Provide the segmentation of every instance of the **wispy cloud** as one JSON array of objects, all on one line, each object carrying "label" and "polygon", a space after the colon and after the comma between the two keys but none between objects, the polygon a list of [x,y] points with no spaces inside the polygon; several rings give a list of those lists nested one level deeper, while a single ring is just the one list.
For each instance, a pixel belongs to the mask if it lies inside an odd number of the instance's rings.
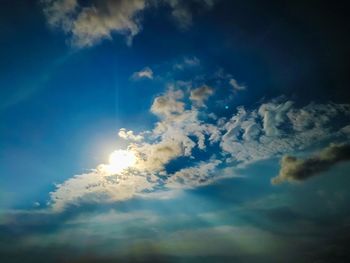
[{"label": "wispy cloud", "polygon": [[153,79],[154,75],[153,77],[153,70],[151,68],[147,67],[146,67],[141,70],[133,73],[131,77],[131,79],[135,80],[146,79]]},{"label": "wispy cloud", "polygon": [[229,84],[233,87],[234,91],[241,91],[246,90],[246,86],[238,84],[238,83],[235,79],[231,78],[229,81]]},{"label": "wispy cloud", "polygon": [[185,57],[180,61],[174,64],[173,68],[177,70],[183,70],[187,68],[196,67],[200,65],[200,61],[197,57],[193,56],[194,57]]}]

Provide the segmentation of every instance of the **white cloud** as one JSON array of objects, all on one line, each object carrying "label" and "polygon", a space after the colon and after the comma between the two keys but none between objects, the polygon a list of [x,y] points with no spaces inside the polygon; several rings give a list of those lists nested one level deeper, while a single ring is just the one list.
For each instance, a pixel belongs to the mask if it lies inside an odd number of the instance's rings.
[{"label": "white cloud", "polygon": [[[161,119],[156,123],[155,128],[149,133],[151,142],[131,145],[132,149],[140,154],[144,158],[139,163],[139,168],[149,171],[161,171],[169,161],[181,156],[185,156],[190,157],[193,149],[196,147],[203,150],[206,148],[206,135],[210,142],[217,142],[219,135],[219,131],[214,125],[201,122],[198,118],[199,111],[195,109],[185,109],[185,93],[180,90],[175,90],[171,88],[166,93],[155,98],[150,110]],[[190,136],[197,138],[196,143]]]},{"label": "white cloud", "polygon": [[65,32],[71,36],[72,44],[78,47],[86,47],[91,46],[103,39],[112,39],[111,33],[116,32],[126,35],[129,43],[131,43],[132,38],[140,31],[141,27],[138,19],[138,15],[146,6],[146,0],[123,0],[115,1],[111,0],[97,1],[92,1],[92,4],[83,7],[75,0],[46,0],[44,11],[47,17],[49,24],[55,26],[62,28]]},{"label": "white cloud", "polygon": [[[156,97],[150,109],[159,119],[152,129],[136,134],[123,128],[119,132],[119,137],[131,141],[128,147],[137,157],[137,161],[133,167],[120,173],[110,176],[105,176],[101,164],[97,169],[85,174],[74,176],[58,186],[56,190],[51,193],[51,203],[53,208],[59,211],[70,205],[78,205],[82,203],[106,203],[129,199],[136,196],[144,198],[156,196],[155,190],[176,189],[176,191],[208,184],[214,181],[229,176],[234,176],[233,172],[227,172],[227,168],[241,167],[260,160],[278,157],[306,149],[311,146],[318,146],[323,142],[330,140],[345,140],[348,136],[348,123],[339,127],[333,123],[334,119],[350,115],[350,105],[329,103],[330,104],[311,104],[298,108],[292,101],[277,99],[262,104],[254,109],[248,110],[242,106],[238,108],[231,118],[211,118],[207,112],[209,107],[199,107],[205,99],[209,100],[213,90],[205,85],[195,89],[180,86],[185,90],[177,89],[172,86],[166,92]],[[170,173],[167,170],[167,164],[181,157],[188,160],[186,167],[178,167],[178,170]],[[208,160],[195,160],[197,151],[212,151],[214,148],[217,155]],[[218,147],[222,149],[218,155]]]},{"label": "white cloud", "polygon": [[[156,6],[160,3],[164,3],[170,6],[172,15],[180,28],[188,28],[192,23],[192,12],[189,7],[188,1],[172,0],[94,0],[90,1],[85,5],[80,4],[78,0],[42,0],[44,13],[48,21],[49,25],[62,29],[70,38],[70,43],[77,47],[89,47],[99,42],[104,39],[112,39],[112,33],[118,33],[126,36],[128,44],[131,44],[132,40],[142,29],[141,22],[141,16],[143,11],[150,6]],[[203,6],[212,7],[212,1],[199,1]]]},{"label": "white cloud", "polygon": [[191,90],[190,95],[190,100],[191,100],[197,105],[201,107],[205,106],[204,103],[204,101],[208,99],[214,92],[213,89],[205,85],[204,86]]},{"label": "white cloud", "polygon": [[166,183],[166,186],[170,188],[192,188],[209,184],[221,177],[214,173],[216,170],[218,165],[222,163],[222,161],[215,159],[213,159],[208,162],[201,162],[197,165],[189,168],[184,168],[169,176],[169,178]]},{"label": "white cloud", "polygon": [[132,145],[131,149],[139,154],[140,159],[136,167],[143,171],[154,172],[158,172],[163,170],[165,164],[174,159],[181,156],[190,156],[191,151],[195,145],[193,141],[181,134],[177,135],[174,134],[174,136],[167,138],[163,137],[160,142],[156,143],[144,143],[140,145]]},{"label": "white cloud", "polygon": [[151,112],[161,117],[163,117],[167,118],[171,116],[180,114],[184,112],[185,103],[180,100],[182,99],[184,95],[183,91],[171,89],[164,95],[155,98],[155,99],[151,107]]},{"label": "white cloud", "polygon": [[267,136],[275,136],[279,135],[282,130],[278,127],[283,123],[284,123],[287,117],[287,112],[289,111],[293,104],[293,102],[289,101],[285,101],[287,102],[277,103],[274,102],[262,104],[259,109],[258,112],[263,119],[263,127],[264,131]]},{"label": "white cloud", "polygon": [[138,80],[144,78],[153,79],[153,72],[151,68],[147,67],[146,67],[141,70],[134,73],[133,74],[131,78],[134,80]]},{"label": "white cloud", "polygon": [[341,132],[332,126],[332,119],[337,116],[348,115],[350,112],[350,105],[334,104],[316,104],[312,103],[303,107],[298,108],[293,106],[293,102],[289,101],[279,103],[277,99],[272,101],[261,105],[258,109],[248,111],[242,107],[239,107],[236,114],[227,122],[223,126],[224,134],[220,143],[223,150],[231,155],[232,159],[242,164],[246,164],[252,162],[273,157],[278,157],[286,153],[291,153],[302,150],[314,145],[330,139],[341,139]]},{"label": "white cloud", "polygon": [[134,170],[128,170],[112,176],[106,176],[102,169],[97,169],[88,173],[74,176],[63,183],[57,185],[55,191],[50,193],[51,203],[53,210],[58,212],[63,210],[68,206],[75,205],[75,206],[86,203],[108,203],[125,200],[129,199],[146,190],[152,190],[155,178],[150,175],[142,174]]},{"label": "white cloud", "polygon": [[131,141],[135,141],[138,142],[143,140],[144,138],[143,136],[139,134],[140,135],[135,135],[133,131],[128,131],[124,128],[121,128],[118,133],[118,136],[123,139]]}]

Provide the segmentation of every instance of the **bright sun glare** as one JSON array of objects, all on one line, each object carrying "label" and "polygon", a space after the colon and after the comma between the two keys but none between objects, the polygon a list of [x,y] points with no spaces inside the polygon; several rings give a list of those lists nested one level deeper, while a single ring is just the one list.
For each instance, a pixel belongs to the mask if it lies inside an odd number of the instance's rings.
[{"label": "bright sun glare", "polygon": [[129,167],[133,166],[136,162],[136,158],[135,154],[131,151],[125,150],[117,150],[113,152],[112,152],[109,157],[109,164],[106,168],[109,173],[114,174],[118,173]]}]

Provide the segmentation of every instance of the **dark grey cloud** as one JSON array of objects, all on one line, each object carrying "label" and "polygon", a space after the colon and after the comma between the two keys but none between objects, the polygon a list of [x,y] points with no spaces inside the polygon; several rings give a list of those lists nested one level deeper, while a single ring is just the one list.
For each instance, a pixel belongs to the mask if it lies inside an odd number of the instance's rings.
[{"label": "dark grey cloud", "polygon": [[332,144],[325,148],[319,153],[315,155],[305,159],[301,159],[293,156],[283,156],[281,163],[281,168],[278,176],[272,179],[272,184],[278,184],[287,181],[302,181],[326,171],[339,162],[348,161],[350,160],[350,144]]},{"label": "dark grey cloud", "polygon": [[[337,202],[335,211],[326,209],[326,201],[332,201],[331,196],[337,191],[347,192],[348,178],[335,173],[333,178],[325,176],[315,185],[308,184],[303,187],[297,187],[295,192],[284,193],[275,188],[273,194],[261,193],[263,186],[255,181],[245,178],[238,178],[231,181],[225,180],[216,185],[211,185],[204,188],[192,190],[175,201],[130,200],[123,203],[104,205],[89,205],[71,206],[60,213],[28,212],[16,212],[6,216],[7,220],[0,228],[0,262],[135,262],[253,262],[347,262],[349,255],[346,245],[348,241],[348,223],[349,213],[347,209],[349,195],[344,196],[344,202]],[[193,208],[193,203],[201,200],[206,203]],[[321,198],[315,190],[322,187],[324,192]],[[259,168],[252,176],[256,178],[261,176]],[[339,183],[333,185],[329,183],[335,180]],[[227,205],[229,201],[234,201],[234,205]],[[322,208],[322,214],[318,214],[318,208]],[[177,210],[170,209],[174,204]],[[262,181],[266,182],[267,174]]]}]

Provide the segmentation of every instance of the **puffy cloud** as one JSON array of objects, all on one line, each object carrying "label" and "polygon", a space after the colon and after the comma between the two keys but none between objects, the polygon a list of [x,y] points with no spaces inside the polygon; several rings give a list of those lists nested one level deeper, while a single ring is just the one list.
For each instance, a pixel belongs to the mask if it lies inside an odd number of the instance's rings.
[{"label": "puffy cloud", "polygon": [[158,143],[145,143],[141,145],[132,145],[131,149],[138,153],[140,159],[136,167],[141,170],[152,172],[158,172],[163,170],[165,164],[174,159],[181,156],[190,156],[191,151],[195,145],[195,143],[187,137],[181,134],[168,138],[164,138]]},{"label": "puffy cloud", "polygon": [[287,102],[279,103],[273,103],[275,102],[270,103],[262,104],[259,109],[259,113],[263,118],[263,125],[264,131],[267,136],[276,136],[280,134],[281,129],[279,129],[279,126],[286,120],[287,116],[286,114],[293,104],[293,102],[289,101],[285,101]]},{"label": "puffy cloud", "polygon": [[203,86],[192,90],[190,94],[190,98],[196,105],[200,106],[204,106],[204,101],[208,99],[208,97],[212,95],[214,93],[213,89],[205,85]]},{"label": "puffy cloud", "polygon": [[[118,134],[121,138],[132,141],[127,148],[137,156],[136,164],[130,169],[125,170],[112,175],[107,172],[104,164],[99,165],[97,168],[89,173],[75,176],[69,179],[62,184],[57,186],[57,189],[51,193],[51,204],[54,210],[60,211],[71,205],[78,205],[82,203],[103,203],[114,202],[129,199],[135,196],[146,196],[152,189],[168,183],[161,180],[158,175],[166,173],[165,167],[170,161],[180,157],[184,157],[191,158],[193,149],[196,148],[204,150],[207,146],[206,142],[214,143],[218,141],[220,137],[220,132],[216,126],[199,120],[199,113],[197,109],[185,109],[185,96],[190,97],[189,93],[171,88],[166,92],[155,98],[150,110],[161,119],[155,126],[153,130],[147,131],[137,135],[133,131],[129,131],[124,128],[120,129]],[[182,174],[185,176],[188,183],[194,185],[204,184],[204,180],[209,182],[209,176],[205,177],[205,172],[213,170],[221,161],[215,160],[207,164],[205,163],[187,171],[185,170],[180,171],[174,175],[177,179]],[[190,179],[190,171],[194,172],[196,169],[201,177],[193,175]],[[173,185],[179,180],[175,179],[172,184]]]},{"label": "puffy cloud", "polygon": [[256,161],[273,157],[277,157],[283,154],[300,151],[320,142],[341,137],[343,133],[334,126],[332,120],[336,117],[347,116],[350,112],[350,105],[338,104],[318,104],[312,103],[300,108],[294,107],[292,101],[283,102],[276,100],[261,105],[258,109],[248,111],[242,107],[238,107],[237,112],[231,119],[225,122],[221,123],[224,133],[220,145],[224,152],[231,154],[231,160],[236,161],[243,165]]},{"label": "puffy cloud", "polygon": [[[213,93],[213,89],[205,85],[193,89],[187,85],[173,85],[165,92],[154,98],[150,111],[159,118],[152,129],[136,134],[123,128],[117,133],[121,138],[131,141],[127,149],[136,155],[136,161],[130,169],[123,170],[115,174],[106,176],[102,164],[90,173],[75,176],[57,187],[51,194],[52,207],[56,210],[61,210],[70,205],[78,205],[85,202],[90,203],[105,203],[129,199],[136,196],[144,198],[156,195],[156,191],[169,190],[174,191],[209,184],[218,179],[229,176],[225,170],[244,166],[260,160],[279,157],[283,155],[295,153],[331,140],[344,141],[348,138],[347,129],[347,123],[334,125],[334,119],[340,120],[345,119],[350,115],[350,105],[329,103],[330,104],[311,104],[298,108],[292,101],[276,99],[249,110],[240,105],[230,119],[214,116],[210,112],[211,104],[207,103],[207,107],[197,107],[204,105],[204,100],[208,100]],[[303,161],[283,158],[283,168],[279,177],[274,182],[288,180],[297,174],[304,168]],[[329,166],[343,159],[333,150],[322,154],[317,160],[323,157],[321,167]],[[177,166],[175,170],[169,171],[169,164],[177,160],[185,160],[186,167]],[[201,156],[219,152],[217,156],[207,159]],[[286,172],[292,165],[297,166],[292,172]],[[321,168],[315,168],[314,175]],[[231,177],[236,173],[229,172]],[[338,157],[324,157],[334,155]]]},{"label": "puffy cloud", "polygon": [[[153,6],[159,3],[164,3],[171,7],[171,13],[178,25],[182,28],[186,28],[192,24],[192,12],[187,1],[171,0],[93,0],[83,4],[77,0],[42,0],[44,14],[46,15],[49,25],[62,29],[66,34],[70,36],[70,40],[73,45],[77,47],[88,47],[93,45],[104,39],[111,39],[113,33],[118,33],[126,36],[128,44],[131,44],[133,37],[139,33],[142,29],[140,16],[145,9],[149,6]],[[201,1],[194,1],[199,3],[204,6],[209,7],[213,5],[213,1]]]},{"label": "puffy cloud", "polygon": [[180,114],[184,112],[185,103],[180,100],[182,99],[184,95],[183,91],[171,89],[164,95],[155,98],[155,99],[151,107],[151,112],[161,117],[169,117],[176,114]]},{"label": "puffy cloud", "polygon": [[118,136],[123,139],[133,141],[139,142],[137,141],[141,141],[145,138],[141,135],[135,135],[133,131],[128,131],[124,128],[121,128],[118,133]]},{"label": "puffy cloud", "polygon": [[331,145],[322,150],[321,152],[315,155],[305,159],[300,159],[296,157],[292,156],[283,156],[281,163],[281,168],[278,176],[272,179],[272,184],[278,184],[287,181],[300,181],[305,180],[311,177],[319,174],[329,169],[334,165],[340,162],[350,160],[350,144],[331,144]]},{"label": "puffy cloud", "polygon": [[233,87],[234,91],[241,91],[246,90],[246,86],[238,84],[238,83],[235,79],[231,78],[229,81],[229,84]]},{"label": "puffy cloud", "polygon": [[130,77],[134,80],[138,80],[144,78],[153,79],[153,72],[151,68],[147,67],[146,67],[141,70],[137,72],[133,73],[132,77]]},{"label": "puffy cloud", "polygon": [[[141,160],[138,165],[139,169],[155,172],[156,171],[161,171],[168,162],[179,157],[190,157],[193,149],[196,147],[203,150],[206,148],[206,136],[209,142],[214,143],[218,141],[220,137],[220,132],[216,126],[199,120],[199,114],[198,110],[194,108],[190,109],[185,109],[186,105],[184,101],[185,97],[189,95],[183,91],[171,88],[165,93],[155,98],[150,111],[160,118],[153,130],[148,132],[150,138],[148,138],[149,142],[134,144],[130,146],[135,152],[139,153]],[[193,141],[196,137],[197,142]]]},{"label": "puffy cloud", "polygon": [[138,21],[138,15],[146,6],[146,0],[123,0],[115,1],[111,0],[93,1],[89,6],[82,6],[75,0],[46,0],[44,10],[50,25],[57,26],[61,28],[71,36],[72,44],[78,47],[82,47],[91,46],[103,39],[111,39],[111,33],[116,32],[126,35],[130,44],[132,39],[140,30],[141,27]]}]

